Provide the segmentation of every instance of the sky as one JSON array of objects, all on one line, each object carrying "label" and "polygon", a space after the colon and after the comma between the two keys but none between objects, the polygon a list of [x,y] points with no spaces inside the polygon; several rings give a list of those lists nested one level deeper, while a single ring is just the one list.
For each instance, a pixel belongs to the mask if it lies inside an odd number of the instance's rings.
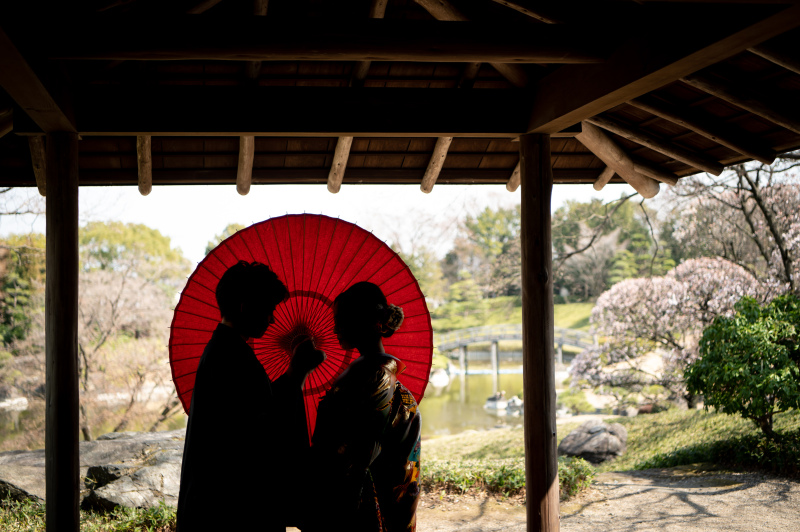
[{"label": "sky", "polygon": [[[456,221],[486,208],[508,207],[520,203],[520,192],[509,193],[503,185],[437,185],[430,194],[423,194],[416,185],[345,185],[338,194],[330,194],[324,185],[254,185],[247,196],[239,196],[234,185],[192,186],[155,186],[149,196],[142,197],[135,186],[115,187],[82,187],[79,192],[81,225],[91,221],[118,221],[144,224],[160,231],[194,263],[203,259],[206,245],[230,223],[248,225],[276,216],[303,212],[338,217],[373,231],[380,239],[398,244],[408,252],[414,245],[423,244],[434,250],[441,257],[450,249],[455,233]],[[608,201],[633,191],[628,185],[609,184],[599,193],[588,185],[554,185],[553,210],[570,198],[586,202],[595,197]],[[20,215],[0,217],[0,236],[16,233],[45,232],[45,216]],[[11,190],[12,199],[18,202],[26,199],[37,200],[36,188]]]}]

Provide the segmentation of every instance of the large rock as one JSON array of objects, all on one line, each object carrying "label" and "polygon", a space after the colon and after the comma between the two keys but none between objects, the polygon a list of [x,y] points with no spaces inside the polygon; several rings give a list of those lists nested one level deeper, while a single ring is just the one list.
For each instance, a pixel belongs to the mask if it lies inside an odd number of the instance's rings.
[{"label": "large rock", "polygon": [[593,463],[600,463],[620,456],[626,451],[627,431],[620,423],[607,424],[600,420],[589,420],[566,436],[558,446],[558,454],[581,457]]},{"label": "large rock", "polygon": [[[149,433],[113,433],[101,436],[96,441],[80,443],[80,472],[86,488],[81,492],[82,506],[109,509],[119,505],[146,508],[158,505],[161,500],[174,506],[177,501],[185,429],[172,431]],[[45,500],[45,459],[44,450],[30,451],[13,451],[0,453],[0,498]]]}]

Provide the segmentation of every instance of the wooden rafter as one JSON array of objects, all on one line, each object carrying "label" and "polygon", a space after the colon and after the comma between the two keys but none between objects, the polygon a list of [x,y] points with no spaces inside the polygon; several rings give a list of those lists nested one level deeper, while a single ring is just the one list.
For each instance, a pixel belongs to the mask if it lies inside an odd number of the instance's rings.
[{"label": "wooden rafter", "polygon": [[32,164],[33,172],[38,190],[41,196],[46,196],[46,154],[43,136],[30,136],[28,141]]},{"label": "wooden rafter", "polygon": [[530,17],[548,24],[557,24],[563,22],[562,20],[549,14],[546,10],[538,9],[533,5],[523,0],[493,0],[497,3],[503,5]]},{"label": "wooden rafter", "polygon": [[517,163],[517,164],[512,173],[506,184],[506,189],[510,192],[515,192],[520,185],[521,179],[521,163]]},{"label": "wooden rafter", "polygon": [[152,161],[151,136],[137,136],[137,160],[138,182],[138,189],[141,195],[145,196],[149,195],[152,189]]},{"label": "wooden rafter", "polygon": [[673,158],[700,170],[708,172],[714,175],[720,175],[725,166],[715,160],[660,138],[640,128],[636,128],[609,116],[600,115],[587,119],[586,121],[636,143]]},{"label": "wooden rafter", "polygon": [[454,137],[438,137],[420,186],[421,191],[425,193],[430,193],[438,178],[447,155],[448,150]]},{"label": "wooden rafter", "polygon": [[[632,36],[612,53],[604,65],[567,66],[561,67],[535,84],[536,96],[528,128],[530,132],[553,133],[673,82],[691,73],[733,56],[772,37],[800,26],[800,4],[787,6],[741,6],[749,16],[735,6],[728,6],[724,11],[700,5],[690,5],[682,16],[677,9],[671,18],[664,17],[659,24],[645,25],[646,30]],[[679,37],[674,31],[679,25],[681,29]]]},{"label": "wooden rafter", "polygon": [[52,132],[76,132],[73,121],[69,119],[25,59],[20,53],[4,31],[0,28],[0,85],[17,104],[25,111],[41,130],[47,133]]},{"label": "wooden rafter", "polygon": [[227,25],[212,17],[187,16],[122,25],[117,19],[98,18],[69,21],[69,35],[54,34],[48,41],[59,44],[40,53],[52,59],[71,60],[143,60],[147,61],[182,60],[275,61],[399,61],[521,63],[595,63],[604,61],[594,41],[594,35],[588,29],[547,26],[533,34],[524,34],[486,23],[371,19],[341,22],[335,24],[305,21],[301,23],[256,16],[236,20],[236,24]]},{"label": "wooden rafter", "polygon": [[800,119],[795,112],[789,115],[789,111],[796,109],[796,105],[789,105],[783,106],[749,88],[739,84],[729,83],[715,76],[702,74],[694,74],[683,78],[682,82],[726,101],[796,133],[800,134]]},{"label": "wooden rafter", "polygon": [[[363,86],[363,81],[367,75],[372,61],[368,60],[359,61],[354,65],[350,83],[351,86]],[[372,0],[370,5],[369,14],[369,18],[378,19],[382,19],[384,16],[388,0]]]},{"label": "wooden rafter", "polygon": [[[462,13],[452,4],[447,0],[415,0],[415,2],[425,9],[435,18],[440,21],[453,22],[464,22],[468,21],[467,17]],[[489,63],[493,67],[515,87],[525,87],[528,83],[528,76],[524,69],[517,65],[512,65],[501,62],[484,61]],[[482,62],[482,60],[475,59],[473,62]]]},{"label": "wooden rafter", "polygon": [[737,131],[731,125],[713,117],[687,107],[681,107],[654,96],[647,95],[627,102],[631,105],[666,120],[691,130],[730,149],[766,164],[771,164],[777,155],[774,150],[765,144],[756,136]]},{"label": "wooden rafter", "polygon": [[9,107],[6,109],[0,110],[0,138],[11,132],[13,128],[13,109]]},{"label": "wooden rafter", "polygon": [[[524,131],[530,99],[524,91],[505,89],[484,89],[478,90],[440,89],[435,90],[390,88],[256,87],[243,91],[240,87],[182,86],[151,87],[147,101],[135,97],[140,94],[137,87],[86,87],[76,95],[75,108],[80,118],[81,135],[155,136],[196,135],[245,136],[419,136],[514,137]],[[17,133],[38,133],[36,126],[19,121],[15,126]]]},{"label": "wooden rafter", "polygon": [[327,186],[328,191],[332,193],[338,193],[340,189],[343,180],[348,159],[353,137],[340,137],[337,142],[331,167],[328,175]]},{"label": "wooden rafter", "polygon": [[[258,79],[262,65],[262,61],[250,61],[246,63],[245,72],[247,78],[253,80]],[[253,5],[253,16],[266,16],[268,8],[268,4],[269,0],[254,0]]]},{"label": "wooden rafter", "polygon": [[238,160],[236,185],[237,191],[240,195],[247,195],[250,189],[252,178],[252,174],[255,151],[254,136],[241,136],[240,141]]},{"label": "wooden rafter", "polygon": [[616,174],[615,170],[611,167],[607,166],[601,173],[593,184],[593,188],[597,191],[602,190],[605,186],[612,178]]},{"label": "wooden rafter", "polygon": [[749,51],[771,62],[800,75],[800,54],[798,51],[797,40],[800,35],[795,31],[772,40],[750,48]]},{"label": "wooden rafter", "polygon": [[597,127],[585,121],[582,125],[584,131],[575,137],[608,166],[612,168],[641,195],[645,198],[653,198],[659,191],[659,183],[654,179],[642,174],[633,159],[620,147]]}]

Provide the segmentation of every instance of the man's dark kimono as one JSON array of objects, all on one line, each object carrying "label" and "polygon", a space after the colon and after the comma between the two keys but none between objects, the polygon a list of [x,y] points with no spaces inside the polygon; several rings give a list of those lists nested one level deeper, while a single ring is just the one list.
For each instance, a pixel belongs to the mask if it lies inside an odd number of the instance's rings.
[{"label": "man's dark kimono", "polygon": [[177,525],[180,532],[224,530],[285,530],[283,503],[279,500],[277,486],[269,479],[284,473],[279,468],[286,463],[286,456],[282,456],[287,445],[308,444],[304,416],[288,430],[284,422],[287,402],[297,405],[301,399],[299,385],[296,391],[289,390],[287,378],[282,377],[272,384],[251,348],[233,328],[220,324],[205,349],[199,364],[190,409],[183,458],[177,514]]}]

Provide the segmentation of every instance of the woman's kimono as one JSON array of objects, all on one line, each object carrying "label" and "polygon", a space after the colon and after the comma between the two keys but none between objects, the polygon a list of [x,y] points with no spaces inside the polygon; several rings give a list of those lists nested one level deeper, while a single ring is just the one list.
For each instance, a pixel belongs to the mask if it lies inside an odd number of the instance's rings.
[{"label": "woman's kimono", "polygon": [[416,401],[406,387],[396,379],[405,368],[401,361],[388,354],[360,357],[339,377],[320,403],[311,451],[316,485],[312,491],[316,494],[309,525],[305,530],[350,530],[378,532],[415,531],[415,515],[419,494],[420,468],[420,417]]}]

